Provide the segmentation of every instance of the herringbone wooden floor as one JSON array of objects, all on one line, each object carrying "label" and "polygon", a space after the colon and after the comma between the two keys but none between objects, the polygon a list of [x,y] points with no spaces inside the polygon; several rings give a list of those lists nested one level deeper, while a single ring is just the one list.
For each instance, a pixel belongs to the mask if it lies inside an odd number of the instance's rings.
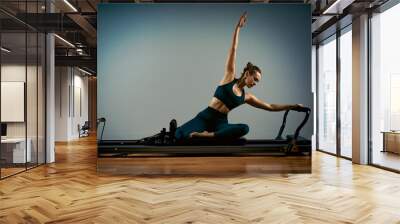
[{"label": "herringbone wooden floor", "polygon": [[85,140],[57,145],[57,163],[43,166],[4,180],[0,182],[0,223],[174,223],[328,223],[400,223],[400,175],[368,166],[353,165],[348,161],[317,152],[313,153],[313,174],[307,174],[251,176],[246,175],[223,177],[155,177],[109,176],[96,174],[96,151],[94,138]]}]

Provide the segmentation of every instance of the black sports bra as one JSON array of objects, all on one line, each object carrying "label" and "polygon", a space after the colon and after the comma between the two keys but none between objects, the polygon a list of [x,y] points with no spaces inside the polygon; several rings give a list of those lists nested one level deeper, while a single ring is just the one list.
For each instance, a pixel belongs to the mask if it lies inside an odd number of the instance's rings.
[{"label": "black sports bra", "polygon": [[241,96],[237,96],[233,91],[233,86],[238,80],[239,79],[234,79],[234,80],[230,82],[223,85],[219,85],[216,89],[214,94],[214,98],[215,97],[221,101],[227,106],[229,110],[231,110],[244,103],[245,97],[245,93],[243,88],[242,94]]}]

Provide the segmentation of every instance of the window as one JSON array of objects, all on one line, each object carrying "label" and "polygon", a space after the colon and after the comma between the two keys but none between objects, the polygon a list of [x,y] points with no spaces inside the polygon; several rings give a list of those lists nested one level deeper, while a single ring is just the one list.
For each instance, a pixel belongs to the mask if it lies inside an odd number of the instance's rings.
[{"label": "window", "polygon": [[318,51],[318,149],[332,153],[336,153],[336,90],[336,36],[333,36],[319,46]]},{"label": "window", "polygon": [[340,39],[340,145],[340,155],[345,157],[352,158],[352,34],[351,25],[343,30]]},{"label": "window", "polygon": [[[372,144],[372,162],[373,164],[397,170],[400,170],[400,138],[400,133],[395,131],[400,131],[400,65],[399,61],[400,43],[400,33],[398,26],[400,19],[400,4],[399,4],[379,14],[374,14],[371,20],[371,70],[371,107],[370,116],[371,123],[370,128]],[[388,140],[386,137],[392,138]]]}]

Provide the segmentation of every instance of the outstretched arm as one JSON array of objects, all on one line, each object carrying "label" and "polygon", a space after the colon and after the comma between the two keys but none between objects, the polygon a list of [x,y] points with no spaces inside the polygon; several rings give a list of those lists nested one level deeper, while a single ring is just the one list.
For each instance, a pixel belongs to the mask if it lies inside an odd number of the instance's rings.
[{"label": "outstretched arm", "polygon": [[283,111],[299,107],[303,107],[302,106],[301,104],[290,105],[276,104],[271,104],[264,102],[256,97],[252,94],[250,93],[246,93],[245,100],[246,103],[254,107],[270,111]]},{"label": "outstretched arm", "polygon": [[245,12],[240,18],[238,23],[233,34],[232,44],[228,53],[228,54],[225,67],[225,71],[224,76],[220,83],[220,84],[224,84],[229,82],[233,80],[235,77],[235,68],[236,52],[238,44],[239,38],[240,29],[245,25],[247,17],[247,13]]}]

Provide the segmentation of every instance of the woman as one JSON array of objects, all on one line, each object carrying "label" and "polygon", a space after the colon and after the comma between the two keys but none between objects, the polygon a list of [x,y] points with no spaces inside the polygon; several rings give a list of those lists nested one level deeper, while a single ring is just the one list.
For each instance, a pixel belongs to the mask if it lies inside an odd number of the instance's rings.
[{"label": "woman", "polygon": [[242,104],[246,103],[254,107],[270,111],[282,111],[302,106],[301,104],[291,105],[284,105],[270,104],[260,100],[250,93],[245,93],[244,87],[250,88],[254,87],[261,78],[261,69],[249,62],[244,69],[239,79],[235,79],[235,61],[240,29],[245,25],[247,17],[245,12],[240,18],[234,32],[232,44],[226,62],[225,73],[216,90],[214,95],[207,108],[198,113],[196,117],[184,124],[176,130],[175,135],[176,139],[179,140],[196,137],[201,138],[227,138],[234,139],[239,138],[247,134],[249,130],[248,124],[229,124],[227,118],[227,114],[233,109]]}]

